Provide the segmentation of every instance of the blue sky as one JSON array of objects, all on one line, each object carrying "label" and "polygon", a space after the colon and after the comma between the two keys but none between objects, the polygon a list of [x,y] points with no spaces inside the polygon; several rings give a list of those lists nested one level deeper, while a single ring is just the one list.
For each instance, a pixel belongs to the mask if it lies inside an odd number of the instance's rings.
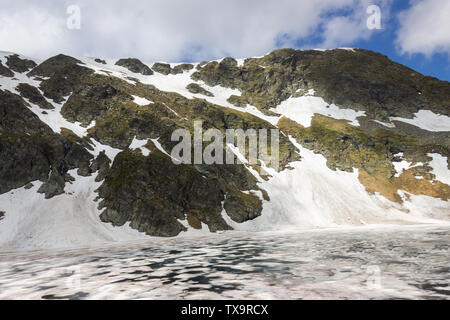
[{"label": "blue sky", "polygon": [[[135,57],[145,62],[161,61],[172,62],[213,60],[228,56],[239,58],[261,56],[277,48],[290,47],[302,49],[311,48],[358,47],[381,52],[393,60],[427,75],[450,81],[450,0],[316,0],[312,1],[290,0],[157,0],[148,1],[134,0],[95,0],[63,0],[56,2],[52,0],[0,0],[0,50],[15,52],[42,59],[61,53],[108,58]],[[369,30],[366,23],[368,18],[367,8],[373,4],[380,8],[382,30]]]},{"label": "blue sky", "polygon": [[[382,22],[383,30],[377,30],[369,40],[359,40],[352,46],[380,52],[387,56],[392,60],[407,66],[425,75],[433,76],[443,80],[450,81],[450,56],[448,52],[432,53],[429,57],[422,53],[409,53],[401,54],[395,46],[396,32],[399,27],[399,20],[394,16],[401,11],[409,8],[410,1],[406,0],[396,0],[391,8],[391,19]],[[447,29],[448,36],[450,40],[450,29]],[[447,0],[443,0],[442,2],[448,1]],[[450,20],[450,15],[448,17]]]},{"label": "blue sky", "polygon": [[[450,24],[444,25],[440,28],[447,33],[447,39],[443,41],[447,46],[447,50],[435,51],[430,53],[420,52],[420,49],[415,52],[402,52],[397,43],[398,31],[401,26],[401,21],[398,16],[402,12],[408,11],[414,2],[419,2],[421,1],[399,0],[389,1],[389,4],[384,8],[390,13],[381,15],[381,30],[371,30],[368,37],[345,43],[350,47],[367,49],[379,52],[387,56],[394,61],[409,67],[425,75],[436,77],[442,80],[450,81],[450,53],[448,48],[450,44]],[[316,33],[309,37],[297,40],[294,47],[302,49],[309,48],[316,48],[318,43],[326,36],[319,27]],[[351,14],[348,12],[342,12],[336,11],[327,14],[330,17],[342,14],[345,16]],[[449,8],[447,0],[432,0],[428,2],[441,3],[444,5],[446,10]],[[450,21],[450,12],[448,11],[448,18]],[[377,1],[372,1],[372,3],[377,3]]]}]

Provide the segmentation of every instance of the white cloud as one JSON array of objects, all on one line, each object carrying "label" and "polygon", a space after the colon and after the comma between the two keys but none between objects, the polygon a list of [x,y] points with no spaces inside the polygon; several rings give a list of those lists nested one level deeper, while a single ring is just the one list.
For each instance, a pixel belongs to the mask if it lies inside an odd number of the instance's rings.
[{"label": "white cloud", "polygon": [[399,50],[403,54],[421,53],[429,56],[437,52],[450,54],[450,1],[432,0],[425,0],[417,1],[411,1],[411,7],[399,14],[400,29],[397,32],[396,44]]},{"label": "white cloud", "polygon": [[[160,60],[175,61],[186,58],[197,60],[216,58],[226,56],[245,57],[264,54],[280,46],[294,46],[298,40],[305,40],[313,36],[324,41],[317,46],[335,46],[350,45],[353,41],[371,36],[365,27],[366,9],[359,0],[322,0],[310,1],[288,0],[232,0],[222,1],[200,0],[157,0],[149,1],[127,0],[92,1],[84,0],[66,0],[60,1],[42,0],[31,4],[25,0],[0,0],[0,49],[18,52],[32,56],[47,57],[53,54],[64,52],[74,54],[107,57],[118,57],[133,56],[148,61]],[[67,5],[78,4],[81,9],[81,30],[66,29]],[[336,10],[345,10],[346,14],[341,17],[335,14]],[[378,0],[382,2],[391,0]]]},{"label": "white cloud", "polygon": [[381,18],[382,24],[389,19],[390,13],[390,8],[392,4],[392,0],[381,0],[376,2],[369,0],[360,0],[347,9],[352,11],[350,14],[337,16],[325,21],[324,24],[323,41],[319,47],[330,48],[349,45],[361,39],[366,40],[370,38],[376,30],[369,29],[367,25],[367,21],[370,16],[367,13],[367,8],[371,5],[375,3],[380,9]]}]

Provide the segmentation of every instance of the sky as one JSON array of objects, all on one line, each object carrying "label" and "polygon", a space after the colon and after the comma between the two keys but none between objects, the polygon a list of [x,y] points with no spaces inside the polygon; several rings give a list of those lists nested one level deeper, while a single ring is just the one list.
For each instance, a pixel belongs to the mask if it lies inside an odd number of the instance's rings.
[{"label": "sky", "polygon": [[288,47],[300,49],[347,47],[370,49],[386,55],[391,59],[427,75],[450,81],[450,0],[214,0],[109,0],[105,1],[79,0],[0,0],[0,50],[18,53],[34,58],[43,59],[61,53],[75,55],[108,58],[136,57],[143,61],[192,62],[217,59],[227,56],[238,58],[261,56],[275,49]]}]

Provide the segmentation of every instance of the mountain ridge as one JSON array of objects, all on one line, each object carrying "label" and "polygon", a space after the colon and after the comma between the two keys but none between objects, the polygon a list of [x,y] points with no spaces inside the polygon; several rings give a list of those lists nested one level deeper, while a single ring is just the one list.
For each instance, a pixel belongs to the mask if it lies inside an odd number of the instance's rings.
[{"label": "mountain ridge", "polygon": [[[21,221],[12,217],[25,215],[14,208],[20,199],[13,196],[14,191],[21,194],[42,193],[47,200],[39,198],[21,210],[31,214],[30,223],[44,214],[32,207],[49,208],[46,204],[63,199],[72,206],[71,215],[80,214],[80,227],[86,223],[108,229],[103,238],[114,239],[114,234],[125,225],[151,236],[175,236],[186,232],[265,229],[282,225],[317,226],[358,225],[391,221],[431,221],[448,220],[450,189],[448,179],[450,164],[450,83],[426,76],[391,61],[381,54],[362,49],[317,51],[279,49],[262,57],[237,60],[230,58],[195,64],[174,64],[156,63],[150,66],[136,59],[106,60],[58,55],[38,64],[17,54],[0,54],[0,181],[0,211],[5,212],[0,223],[0,245],[17,247],[49,244],[44,235],[38,244],[23,239],[23,233],[36,234],[41,226],[21,231]],[[181,128],[193,133],[193,121],[202,121],[204,129],[280,129],[280,171],[261,165],[175,165],[167,154],[177,144],[171,140],[172,131]],[[85,179],[90,193],[81,205],[76,198],[82,190],[68,191]],[[81,213],[89,207],[89,218]],[[125,239],[134,232],[124,230]],[[245,157],[249,150],[237,150]],[[82,237],[74,242],[83,243]]]}]

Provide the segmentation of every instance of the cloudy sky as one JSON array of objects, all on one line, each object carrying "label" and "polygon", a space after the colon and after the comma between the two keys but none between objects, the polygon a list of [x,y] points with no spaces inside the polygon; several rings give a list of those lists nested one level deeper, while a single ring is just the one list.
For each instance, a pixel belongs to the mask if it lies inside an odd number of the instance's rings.
[{"label": "cloudy sky", "polygon": [[[220,58],[226,56],[241,57],[260,56],[276,48],[291,47],[302,49],[315,48],[354,47],[365,48],[381,52],[394,60],[426,74],[450,81],[450,0],[239,0],[110,0],[106,1],[78,0],[0,0],[0,50],[15,52],[38,58],[45,58],[58,53],[112,58],[127,57],[137,57],[144,61],[200,61]],[[376,13],[370,5],[377,5],[381,14],[381,29],[373,28],[376,24]]]}]

